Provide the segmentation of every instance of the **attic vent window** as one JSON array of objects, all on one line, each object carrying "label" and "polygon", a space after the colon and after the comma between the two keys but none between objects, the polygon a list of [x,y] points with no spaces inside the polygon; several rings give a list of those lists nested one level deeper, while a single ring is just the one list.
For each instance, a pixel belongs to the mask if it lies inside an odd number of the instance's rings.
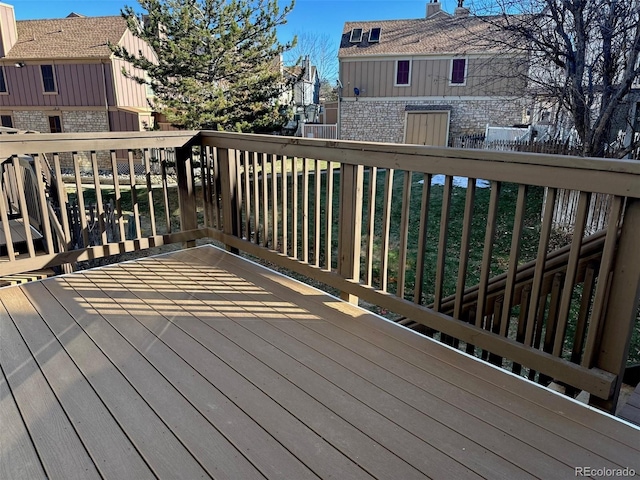
[{"label": "attic vent window", "polygon": [[381,29],[382,28],[377,27],[376,28],[372,28],[369,33],[369,43],[376,43],[380,41]]},{"label": "attic vent window", "polygon": [[360,43],[362,40],[362,34],[363,32],[361,28],[355,28],[351,30],[350,42],[353,43]]}]

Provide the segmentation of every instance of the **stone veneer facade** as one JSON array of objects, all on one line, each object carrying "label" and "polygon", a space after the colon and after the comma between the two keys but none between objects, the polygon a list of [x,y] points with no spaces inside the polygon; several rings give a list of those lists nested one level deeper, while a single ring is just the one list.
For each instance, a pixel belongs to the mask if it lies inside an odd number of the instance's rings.
[{"label": "stone veneer facade", "polygon": [[[48,117],[54,115],[61,116],[62,131],[67,133],[88,132],[109,132],[108,116],[106,110],[77,110],[43,111],[33,110],[23,111],[17,110],[12,112],[14,127],[21,130],[34,130],[43,133],[49,133],[50,129]],[[78,156],[81,170],[91,170],[91,164],[89,152],[79,152]],[[109,152],[97,152],[98,164],[99,168],[110,168],[110,157]],[[71,154],[60,154],[61,168],[73,168]]]},{"label": "stone veneer facade", "polygon": [[408,105],[414,112],[419,112],[419,106],[434,108],[440,106],[450,108],[450,118],[449,139],[458,135],[484,133],[487,123],[494,126],[509,126],[523,122],[524,106],[520,98],[509,99],[501,98],[499,99],[468,99],[400,100],[376,100],[342,101],[340,105],[340,139],[379,142],[404,143],[405,117]]}]

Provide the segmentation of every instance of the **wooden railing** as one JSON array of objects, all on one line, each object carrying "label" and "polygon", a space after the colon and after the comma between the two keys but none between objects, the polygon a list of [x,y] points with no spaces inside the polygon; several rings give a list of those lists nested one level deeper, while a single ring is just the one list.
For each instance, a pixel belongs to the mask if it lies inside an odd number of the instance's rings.
[{"label": "wooden railing", "polygon": [[[348,302],[360,301],[402,323],[467,352],[544,384],[552,380],[567,385],[569,394],[581,389],[591,393],[591,403],[609,411],[615,406],[636,316],[640,283],[640,249],[636,247],[640,223],[640,163],[520,153],[446,149],[430,147],[292,138],[204,131],[150,133],[7,136],[0,144],[0,159],[32,153],[35,172],[42,172],[42,153],[53,166],[55,189],[46,185],[42,175],[36,175],[43,220],[42,247],[17,250],[9,240],[0,272],[16,272],[86,260],[173,242],[192,244],[196,238],[209,237],[224,243],[230,251],[242,251],[336,289]],[[558,239],[551,220],[560,190],[577,191],[578,203],[571,236]],[[604,231],[585,236],[585,223],[594,193],[611,195],[609,220]],[[145,179],[130,174],[118,177],[118,162],[125,162],[133,173],[135,161],[144,164]],[[67,200],[61,161],[66,154],[73,167],[72,184]],[[79,233],[73,234],[66,206],[77,202]],[[5,235],[9,235],[7,209],[0,204],[0,215]],[[155,160],[160,168],[156,183],[149,165]],[[107,221],[105,204],[113,205],[113,219]],[[110,186],[105,188],[105,173],[111,172]],[[94,203],[94,223],[87,213]],[[176,165],[168,165],[168,148]],[[82,176],[83,156],[88,170]]]},{"label": "wooden railing", "polygon": [[[640,269],[640,250],[634,247],[640,227],[640,163],[531,154],[447,149],[414,146],[285,138],[202,131],[201,140],[215,165],[207,202],[215,213],[213,236],[233,250],[241,250],[335,288],[350,302],[360,300],[401,317],[400,321],[459,348],[544,384],[552,380],[566,385],[569,394],[583,389],[591,393],[591,403],[609,410],[615,405],[637,310]],[[561,190],[578,191],[578,204],[571,236],[558,246],[552,226],[553,207]],[[585,223],[594,193],[611,195],[610,221],[604,231],[585,237]]]},{"label": "wooden railing", "polygon": [[[15,135],[5,136],[0,144],[0,157],[6,165],[0,189],[0,216],[5,242],[0,248],[0,274],[5,275],[69,264],[176,242],[191,242],[206,235],[206,230],[198,229],[196,210],[196,183],[190,157],[182,157],[172,165],[167,164],[168,150],[191,154],[185,146],[194,140],[195,132],[174,132],[156,133],[139,132],[135,133],[48,134]],[[160,164],[158,179],[152,177],[151,161]],[[144,175],[135,176],[135,162],[143,166]],[[118,169],[124,163],[128,174],[118,175]],[[112,207],[112,221],[107,222],[108,206]],[[34,205],[40,220],[34,226]],[[30,156],[31,172],[28,161],[18,156]],[[159,157],[151,159],[151,150]]]}]

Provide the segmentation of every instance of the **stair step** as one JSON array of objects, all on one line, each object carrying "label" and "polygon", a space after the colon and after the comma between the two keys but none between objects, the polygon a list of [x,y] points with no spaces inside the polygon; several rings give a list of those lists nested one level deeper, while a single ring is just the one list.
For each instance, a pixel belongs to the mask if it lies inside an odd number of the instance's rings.
[{"label": "stair step", "polygon": [[55,275],[55,272],[51,269],[43,269],[34,271],[0,276],[0,286],[20,285],[31,281],[44,279]]}]

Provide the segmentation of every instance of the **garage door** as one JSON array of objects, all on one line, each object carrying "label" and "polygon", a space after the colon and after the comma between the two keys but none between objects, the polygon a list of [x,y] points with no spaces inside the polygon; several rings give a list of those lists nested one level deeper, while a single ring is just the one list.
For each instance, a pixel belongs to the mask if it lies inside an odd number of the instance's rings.
[{"label": "garage door", "polygon": [[447,146],[449,118],[449,111],[444,112],[412,113],[407,113],[407,123],[406,128],[405,143],[412,144],[439,146]]}]

